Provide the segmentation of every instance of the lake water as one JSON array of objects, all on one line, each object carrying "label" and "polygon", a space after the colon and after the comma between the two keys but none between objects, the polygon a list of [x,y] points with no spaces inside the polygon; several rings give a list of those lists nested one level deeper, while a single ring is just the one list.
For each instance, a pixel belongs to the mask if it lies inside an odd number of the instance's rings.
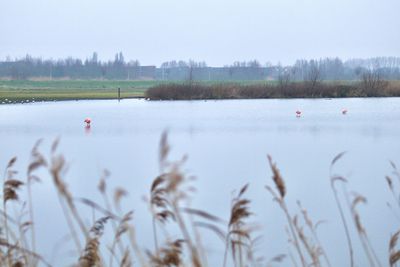
[{"label": "lake water", "polygon": [[[288,250],[285,216],[263,186],[273,185],[266,155],[270,154],[277,163],[287,185],[287,202],[292,213],[298,212],[296,201],[300,199],[314,221],[325,220],[318,230],[319,236],[334,266],[348,266],[347,245],[343,229],[330,187],[329,168],[332,159],[343,150],[348,152],[335,166],[334,172],[345,176],[349,179],[348,190],[359,192],[368,198],[367,206],[360,206],[361,218],[371,241],[383,265],[387,266],[387,254],[390,235],[399,229],[399,222],[386,203],[390,202],[398,212],[386,184],[385,175],[391,174],[390,160],[400,165],[400,98],[382,98],[354,99],[241,100],[205,101],[163,101],[125,100],[118,102],[113,100],[52,102],[10,105],[0,105],[0,163],[3,169],[11,157],[18,156],[16,167],[20,172],[20,178],[24,180],[31,148],[40,137],[44,140],[40,150],[48,157],[52,141],[59,136],[61,140],[59,148],[69,163],[69,170],[65,177],[70,189],[76,197],[84,197],[100,201],[97,185],[103,169],[110,170],[109,188],[123,186],[129,193],[129,197],[123,201],[125,209],[135,209],[134,221],[140,246],[153,249],[151,222],[146,205],[141,198],[148,193],[152,179],[158,175],[158,147],[161,134],[167,128],[172,149],[170,159],[179,159],[187,153],[188,160],[184,167],[186,173],[195,175],[197,179],[193,184],[198,190],[193,196],[192,206],[228,219],[232,192],[247,183],[251,183],[246,196],[252,200],[251,207],[255,215],[249,220],[263,227],[258,233],[264,235],[256,253],[267,260]],[[37,233],[37,248],[58,267],[73,262],[76,258],[68,249],[72,243],[60,242],[68,232],[66,223],[60,209],[54,188],[48,175],[41,171],[42,184],[34,185],[33,191]],[[205,232],[203,239],[206,244],[210,266],[221,266],[224,246],[213,234]],[[352,224],[351,226],[357,266],[367,266],[366,258]],[[86,131],[83,121],[87,117],[93,118],[90,132]],[[303,111],[302,117],[296,119],[295,112],[298,108]],[[290,260],[286,259],[280,266],[291,266]],[[90,223],[92,216],[91,212],[84,218]],[[345,107],[348,111],[347,116],[340,113]],[[104,241],[111,243],[111,238],[105,235]]]}]

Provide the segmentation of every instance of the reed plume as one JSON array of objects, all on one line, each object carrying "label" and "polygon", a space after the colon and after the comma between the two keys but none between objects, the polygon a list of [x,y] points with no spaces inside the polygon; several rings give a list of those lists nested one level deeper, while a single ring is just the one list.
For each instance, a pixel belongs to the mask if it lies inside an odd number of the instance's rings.
[{"label": "reed plume", "polygon": [[4,186],[3,199],[5,205],[7,201],[16,200],[20,199],[19,198],[17,192],[18,189],[24,184],[22,181],[15,179],[9,179],[4,182]]},{"label": "reed plume", "polygon": [[166,174],[162,174],[154,179],[150,189],[150,201],[149,205],[150,207],[150,211],[152,215],[152,220],[154,243],[156,252],[158,248],[157,222],[164,224],[169,220],[175,220],[175,216],[168,206],[169,202],[167,198],[167,193],[165,185],[167,176]]},{"label": "reed plume", "polygon": [[266,189],[270,192],[274,199],[279,205],[284,212],[289,226],[291,239],[293,240],[293,244],[296,250],[301,261],[302,266],[305,267],[307,266],[307,264],[300,245],[295,229],[292,216],[290,214],[288,209],[284,198],[286,194],[286,189],[284,181],[281,175],[279,170],[276,165],[272,160],[272,158],[269,154],[268,157],[269,164],[273,174],[272,179],[278,191],[278,195],[271,187],[267,186],[266,185]]},{"label": "reed plume", "polygon": [[245,220],[253,214],[250,210],[249,206],[251,202],[250,200],[243,197],[248,188],[249,184],[245,184],[239,191],[238,195],[232,199],[230,218],[228,224],[228,231],[227,231],[224,257],[223,266],[226,266],[227,262],[227,257],[228,249],[230,248],[233,260],[236,265],[243,266],[243,248],[250,248],[251,238],[251,227],[248,226]]},{"label": "reed plume", "polygon": [[98,219],[90,229],[90,234],[83,252],[79,260],[79,267],[92,267],[99,266],[101,259],[99,250],[100,242],[100,238],[104,232],[104,227],[107,222],[111,217],[108,216]]},{"label": "reed plume", "polygon": [[277,164],[272,161],[272,157],[269,155],[267,155],[267,156],[271,170],[273,174],[272,178],[277,189],[280,195],[281,199],[283,199],[284,198],[286,193],[286,189],[284,181],[281,175],[279,170],[276,165]]},{"label": "reed plume", "polygon": [[167,242],[166,246],[159,249],[156,253],[157,254],[151,254],[149,251],[148,253],[152,266],[156,267],[173,266],[181,266],[183,262],[182,261],[182,245],[185,241],[181,239],[177,239],[177,240],[171,242]]}]

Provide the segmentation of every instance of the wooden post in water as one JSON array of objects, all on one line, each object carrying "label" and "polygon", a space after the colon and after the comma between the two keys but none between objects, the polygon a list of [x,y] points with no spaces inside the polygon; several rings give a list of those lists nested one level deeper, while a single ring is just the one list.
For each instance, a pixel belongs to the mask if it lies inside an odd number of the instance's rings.
[{"label": "wooden post in water", "polygon": [[118,101],[120,101],[120,87],[118,87]]}]

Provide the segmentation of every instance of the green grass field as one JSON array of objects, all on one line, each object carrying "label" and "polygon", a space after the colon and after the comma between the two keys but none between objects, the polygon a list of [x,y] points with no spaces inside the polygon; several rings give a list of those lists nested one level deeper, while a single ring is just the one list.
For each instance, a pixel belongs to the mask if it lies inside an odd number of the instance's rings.
[{"label": "green grass field", "polygon": [[36,101],[66,100],[89,99],[114,99],[118,97],[117,89],[121,87],[121,98],[130,98],[143,97],[147,88],[161,83],[157,81],[117,81],[85,80],[63,80],[41,81],[19,80],[13,80],[11,81],[0,81],[0,103],[5,102],[13,102],[32,101],[33,99]]}]

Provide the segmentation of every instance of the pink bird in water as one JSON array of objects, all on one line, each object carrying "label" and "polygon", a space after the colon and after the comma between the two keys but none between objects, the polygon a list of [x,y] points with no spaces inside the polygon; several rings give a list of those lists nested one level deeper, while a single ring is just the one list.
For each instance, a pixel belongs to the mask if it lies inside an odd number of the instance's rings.
[{"label": "pink bird in water", "polygon": [[90,127],[91,121],[91,119],[89,118],[87,118],[83,121],[86,123],[86,127]]},{"label": "pink bird in water", "polygon": [[300,117],[302,112],[299,110],[297,110],[296,113],[296,117]]}]

